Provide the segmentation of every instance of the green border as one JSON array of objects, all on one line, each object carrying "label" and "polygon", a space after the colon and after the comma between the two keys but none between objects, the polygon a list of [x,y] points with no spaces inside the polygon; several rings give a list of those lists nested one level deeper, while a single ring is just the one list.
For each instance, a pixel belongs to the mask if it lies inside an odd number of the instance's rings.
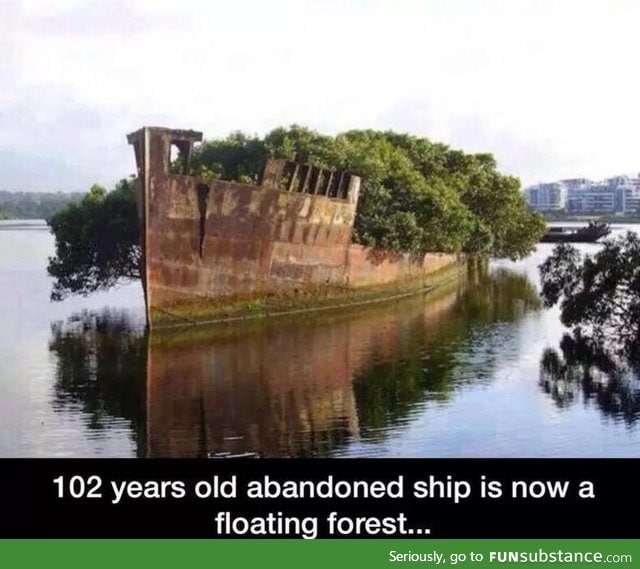
[{"label": "green border", "polygon": [[[368,568],[403,566],[440,567],[550,567],[554,566],[585,567],[616,564],[634,567],[640,566],[640,540],[457,540],[394,540],[390,539],[374,540],[139,540],[28,540],[0,540],[0,558],[2,567],[24,567],[102,568],[119,569],[127,567],[145,568],[236,567],[295,568]],[[506,563],[491,559],[491,552],[533,552],[544,551],[547,555],[561,551],[567,553],[600,553],[604,558],[600,563],[552,562],[539,563],[529,562]],[[390,561],[392,551],[403,553],[441,554],[446,561],[438,565],[433,561]],[[606,560],[607,555],[630,556],[625,558]],[[472,553],[476,560],[471,560]]]}]

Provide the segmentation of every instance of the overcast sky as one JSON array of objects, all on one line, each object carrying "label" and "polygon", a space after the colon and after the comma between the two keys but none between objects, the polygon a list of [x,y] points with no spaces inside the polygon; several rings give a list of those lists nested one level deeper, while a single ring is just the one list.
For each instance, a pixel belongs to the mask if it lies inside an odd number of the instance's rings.
[{"label": "overcast sky", "polygon": [[277,126],[298,122],[329,134],[352,128],[389,128],[425,136],[468,151],[493,151],[502,170],[520,177],[524,184],[575,176],[599,177],[640,170],[640,83],[638,77],[640,1],[636,0],[415,0],[317,0],[233,0],[218,2],[145,1],[0,0],[0,190],[82,190],[95,181],[107,185],[134,171],[133,153],[126,143],[125,134],[146,124],[203,130],[206,137],[220,136],[239,129],[260,135]]}]

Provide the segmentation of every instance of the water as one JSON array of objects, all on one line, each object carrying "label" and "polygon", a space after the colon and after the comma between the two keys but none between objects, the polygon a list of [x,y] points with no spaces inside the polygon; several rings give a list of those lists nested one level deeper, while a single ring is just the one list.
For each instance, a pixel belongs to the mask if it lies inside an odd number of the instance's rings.
[{"label": "water", "polygon": [[[142,292],[137,282],[114,291],[50,303],[51,282],[46,273],[47,257],[53,254],[53,238],[42,224],[0,223],[0,456],[204,456],[208,453],[258,451],[267,456],[506,457],[638,456],[640,449],[640,388],[634,376],[615,380],[597,374],[590,380],[554,382],[541,362],[546,349],[558,351],[565,330],[560,323],[557,309],[542,309],[537,294],[537,268],[553,247],[543,244],[524,262],[493,262],[489,272],[470,270],[462,280],[429,297],[420,296],[360,311],[188,329],[144,335]],[[596,251],[599,245],[580,245],[585,251]]]}]

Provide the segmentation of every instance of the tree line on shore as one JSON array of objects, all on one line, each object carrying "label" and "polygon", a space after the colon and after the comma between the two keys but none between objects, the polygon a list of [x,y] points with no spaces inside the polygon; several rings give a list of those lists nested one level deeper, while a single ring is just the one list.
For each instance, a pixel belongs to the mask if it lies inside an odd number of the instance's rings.
[{"label": "tree line on shore", "polygon": [[0,192],[0,219],[49,219],[66,208],[69,204],[80,201],[82,197],[82,193],[44,192],[12,192],[4,190]]}]

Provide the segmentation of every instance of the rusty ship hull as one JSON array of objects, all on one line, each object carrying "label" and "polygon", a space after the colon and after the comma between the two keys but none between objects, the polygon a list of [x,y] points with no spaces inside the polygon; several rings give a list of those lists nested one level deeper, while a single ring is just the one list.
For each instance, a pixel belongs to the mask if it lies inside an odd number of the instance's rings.
[{"label": "rusty ship hull", "polygon": [[[456,269],[459,259],[454,255],[430,253],[420,257],[369,248],[351,242],[361,179],[344,171],[332,171],[284,160],[267,160],[260,184],[245,184],[187,175],[189,162],[195,143],[203,140],[200,132],[152,127],[145,127],[127,136],[134,148],[138,173],[138,206],[140,217],[143,283],[148,326],[153,328],[286,313],[303,310],[343,307],[405,295],[435,284],[447,268]],[[178,148],[184,173],[171,172],[171,146]]]}]

